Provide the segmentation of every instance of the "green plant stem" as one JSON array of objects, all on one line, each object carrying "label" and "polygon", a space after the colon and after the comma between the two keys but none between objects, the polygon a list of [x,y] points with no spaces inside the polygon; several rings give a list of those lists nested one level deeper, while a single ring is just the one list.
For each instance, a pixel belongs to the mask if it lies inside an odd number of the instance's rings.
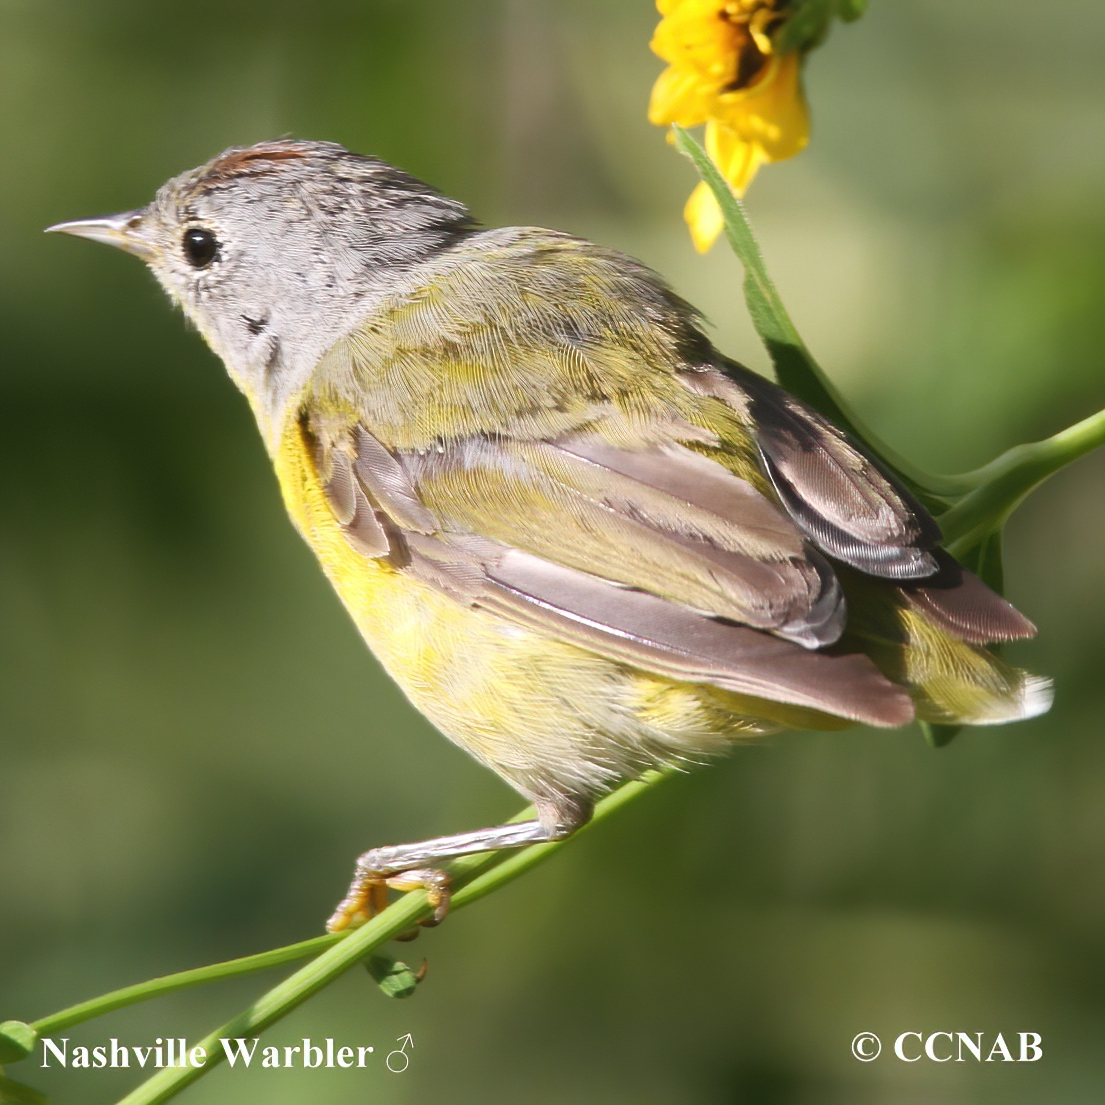
[{"label": "green plant stem", "polygon": [[118,1009],[163,995],[221,980],[257,972],[317,954],[338,941],[341,935],[326,935],[262,953],[156,978],[111,992],[67,1008],[31,1023],[31,1027],[39,1037],[46,1036]]},{"label": "green plant stem", "polygon": [[[676,149],[691,159],[717,199],[723,213],[727,236],[745,271],[744,292],[750,316],[771,357],[780,385],[810,404],[863,443],[910,486],[926,506],[937,514],[950,551],[959,558],[972,552],[996,532],[1030,491],[1064,466],[1105,442],[1105,410],[1043,441],[1015,447],[981,468],[961,475],[938,475],[918,469],[885,444],[857,417],[806,348],[769,275],[742,205],[703,148],[679,125],[673,127]],[[1000,567],[989,576],[1000,578]]]},{"label": "green plant stem", "polygon": [[682,127],[674,125],[675,147],[693,162],[701,177],[711,189],[722,210],[728,239],[744,268],[744,294],[752,321],[772,360],[779,384],[808,403],[840,427],[862,442],[926,501],[926,505],[944,505],[933,500],[944,500],[968,489],[958,477],[937,475],[923,471],[891,449],[861,421],[812,356],[789,316],[769,275],[761,252],[741,203],[701,145]]},{"label": "green plant stem", "polygon": [[[198,1043],[207,1053],[203,1066],[164,1068],[123,1098],[117,1105],[154,1105],[167,1100],[225,1060],[221,1039],[251,1038],[268,1028],[390,939],[407,931],[431,913],[424,890],[406,893],[373,919],[348,934],[321,937],[261,954],[164,977],[113,992],[36,1021],[32,1026],[41,1036],[127,1005],[169,992],[259,970],[309,955],[320,949],[322,953]],[[567,840],[530,846],[520,851],[488,853],[459,858],[449,866],[455,888],[450,911],[461,909],[518,877],[566,844]],[[597,804],[592,820],[570,840],[600,822],[672,772],[649,772],[641,779],[626,784]],[[533,809],[523,810],[513,821],[532,819]]]},{"label": "green plant stem", "polygon": [[967,474],[962,479],[972,482],[974,489],[938,518],[950,552],[958,556],[968,551],[1001,526],[1016,507],[1037,486],[1066,465],[1105,443],[1105,409],[1045,440],[1014,447],[984,467]]},{"label": "green plant stem", "polygon": [[[549,843],[532,845],[520,851],[496,853],[500,861],[489,871],[473,875],[459,891],[453,895],[451,909],[461,908],[483,897],[509,882],[542,861],[568,841],[558,841]],[[568,839],[573,840],[587,832],[601,821],[611,816],[638,796],[664,779],[679,773],[678,769],[670,767],[648,772],[641,778],[624,784],[597,804],[591,820]]]},{"label": "green plant stem", "polygon": [[[47,1036],[121,1008],[175,992],[261,971],[321,953],[344,938],[342,934],[329,934],[261,953],[155,978],[107,993],[72,1006],[30,1023],[30,1027],[38,1037]],[[474,877],[483,867],[491,865],[502,853],[489,853],[467,858],[472,866],[467,875]],[[534,815],[531,807],[518,814],[512,821],[524,820]],[[454,909],[458,900],[463,904],[466,900],[459,892],[454,899]]]}]

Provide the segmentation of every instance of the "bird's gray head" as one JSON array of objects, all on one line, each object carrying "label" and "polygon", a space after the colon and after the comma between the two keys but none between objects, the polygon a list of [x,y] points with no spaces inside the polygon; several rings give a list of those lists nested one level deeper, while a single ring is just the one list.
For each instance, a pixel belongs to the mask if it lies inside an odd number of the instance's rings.
[{"label": "bird's gray head", "polygon": [[337,144],[285,140],[229,149],[204,166],[167,181],[147,207],[112,217],[67,223],[50,228],[106,242],[140,256],[207,339],[259,411],[270,415],[330,346],[364,314],[373,301],[415,267],[464,236],[473,226],[466,208],[406,174],[374,158],[352,154]]}]

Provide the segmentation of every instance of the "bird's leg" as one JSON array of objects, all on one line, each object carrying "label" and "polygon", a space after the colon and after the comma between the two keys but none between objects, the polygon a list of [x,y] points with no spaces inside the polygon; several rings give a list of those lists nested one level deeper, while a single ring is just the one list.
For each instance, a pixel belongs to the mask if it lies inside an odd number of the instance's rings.
[{"label": "bird's leg", "polygon": [[438,924],[447,913],[451,896],[450,879],[435,863],[464,855],[554,841],[568,837],[591,818],[592,806],[589,800],[558,796],[555,800],[537,800],[538,820],[505,824],[471,832],[439,837],[422,842],[371,849],[358,859],[350,889],[327,923],[327,931],[336,932],[362,924],[385,908],[387,888],[402,890],[424,888],[434,912],[424,924]]}]

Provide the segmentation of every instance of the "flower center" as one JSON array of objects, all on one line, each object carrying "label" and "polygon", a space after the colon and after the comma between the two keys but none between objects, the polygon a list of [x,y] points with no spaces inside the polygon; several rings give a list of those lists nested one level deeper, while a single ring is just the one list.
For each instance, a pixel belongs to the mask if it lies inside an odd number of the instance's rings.
[{"label": "flower center", "polygon": [[732,74],[720,87],[719,92],[728,93],[743,90],[752,85],[763,72],[772,53],[771,34],[785,16],[775,9],[776,0],[726,0],[717,13],[717,19],[726,26],[722,33],[726,41],[725,48],[730,54]]}]

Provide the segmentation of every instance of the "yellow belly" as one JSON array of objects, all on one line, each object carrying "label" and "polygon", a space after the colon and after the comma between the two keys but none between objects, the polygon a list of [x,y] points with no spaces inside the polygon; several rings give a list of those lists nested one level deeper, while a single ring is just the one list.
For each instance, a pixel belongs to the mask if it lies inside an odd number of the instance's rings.
[{"label": "yellow belly", "polygon": [[734,737],[769,730],[740,697],[707,685],[680,683],[626,666],[458,601],[392,567],[386,560],[367,558],[350,547],[328,504],[299,427],[293,424],[274,460],[288,513],[312,548],[371,650],[410,699],[445,735],[498,772],[524,794],[535,798],[553,789],[593,793],[654,763],[696,759],[721,751]]}]

